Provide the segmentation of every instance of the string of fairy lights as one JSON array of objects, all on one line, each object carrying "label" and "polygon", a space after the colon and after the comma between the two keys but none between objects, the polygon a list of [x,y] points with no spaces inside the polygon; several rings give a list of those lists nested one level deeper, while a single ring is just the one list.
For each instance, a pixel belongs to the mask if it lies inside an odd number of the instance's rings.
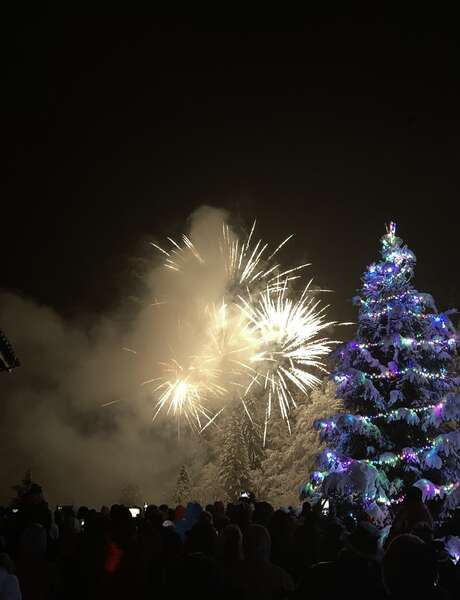
[{"label": "string of fairy lights", "polygon": [[370,311],[364,312],[360,315],[372,320],[376,320],[383,316],[394,312],[397,314],[397,318],[400,318],[402,314],[411,316],[418,319],[425,320],[430,320],[435,323],[439,323],[443,329],[447,329],[447,325],[444,321],[443,315],[432,313],[426,313],[418,312],[412,309],[405,309],[401,311],[400,307],[388,305],[378,311]]},{"label": "string of fairy lights", "polygon": [[[370,416],[354,415],[341,415],[344,416],[349,416],[355,419],[363,421],[368,423],[372,423],[380,419],[384,419],[388,422],[397,420],[397,417],[406,417],[416,416],[422,413],[427,413],[431,411],[437,416],[440,416],[442,410],[446,403],[442,401],[436,404],[432,404],[421,407],[413,408],[405,408],[405,407],[394,409],[390,411],[377,413],[378,414]],[[330,420],[322,419],[317,422],[318,429],[336,428],[336,423],[331,418]]]},{"label": "string of fairy lights", "polygon": [[[441,448],[445,444],[450,446],[451,442],[448,434],[442,434],[433,438],[429,438],[430,443],[418,448],[405,448],[398,453],[386,452],[375,458],[371,459],[361,459],[358,462],[374,465],[383,465],[392,467],[401,462],[419,462],[420,458],[424,453],[428,453],[437,448]],[[348,459],[341,461],[335,452],[328,450],[326,453],[326,457],[331,464],[335,462],[339,464],[341,468],[346,467],[353,463],[353,459]]]},{"label": "string of fairy lights", "polygon": [[406,462],[410,463],[419,462],[420,458],[425,452],[428,453],[445,443],[449,445],[449,438],[445,438],[442,434],[433,439],[432,438],[430,443],[416,449],[410,448],[405,448],[399,453],[395,454],[390,452],[385,453],[374,459],[363,459],[367,464],[378,465],[386,465],[392,467],[401,462]]},{"label": "string of fairy lights", "polygon": [[441,368],[439,372],[430,371],[425,368],[410,367],[406,367],[402,369],[396,369],[388,370],[383,373],[377,374],[372,374],[364,373],[366,378],[374,380],[379,379],[383,379],[388,380],[393,379],[398,376],[403,376],[409,373],[412,373],[421,377],[432,380],[441,379],[445,379],[447,375],[447,371],[445,368]]},{"label": "string of fairy lights", "polygon": [[408,296],[412,296],[413,300],[417,302],[421,302],[425,299],[422,295],[418,295],[409,290],[398,294],[394,294],[390,295],[380,298],[359,298],[359,300],[365,307],[371,304],[387,302],[393,300],[399,301]]},{"label": "string of fairy lights", "polygon": [[[454,492],[456,489],[460,488],[460,481],[451,481],[441,486],[436,485],[431,482],[429,484],[428,494],[430,499],[447,496]],[[385,496],[380,495],[376,499],[378,503],[386,505],[396,505],[401,503],[405,500],[405,495],[390,499]],[[314,473],[316,481],[315,484],[321,483],[322,479],[328,474],[324,472],[316,472]],[[373,500],[374,498],[365,494],[363,499],[366,501]],[[311,481],[307,485],[311,485]]]},{"label": "string of fairy lights", "polygon": [[[397,463],[402,461],[411,462],[418,462],[421,454],[431,451],[442,443],[449,443],[449,438],[441,435],[433,439],[431,443],[417,449],[407,448],[397,455],[389,453],[375,459],[364,459],[360,460],[348,459],[339,462],[340,470],[347,470],[354,462],[361,462],[375,466],[377,465],[394,467]],[[430,487],[430,497],[449,495],[460,486],[460,481],[449,482],[441,486],[437,486],[431,482],[426,482]],[[312,482],[316,485],[320,484],[329,473],[326,471],[314,471],[311,476]],[[389,499],[380,495],[376,501],[385,504],[398,504],[404,500],[404,495],[397,498]],[[327,451],[325,455],[330,462],[338,461],[338,457],[332,451]]]},{"label": "string of fairy lights", "polygon": [[[444,379],[447,377],[448,373],[445,368],[441,368],[439,372],[430,371],[425,368],[410,367],[406,367],[402,369],[389,369],[382,373],[376,374],[371,374],[361,371],[361,376],[363,379],[378,380],[389,380],[394,379],[399,376],[403,376],[410,373],[414,374],[427,379],[435,380]],[[343,375],[337,375],[334,377],[335,381],[338,385],[351,381],[352,377],[348,374]]]},{"label": "string of fairy lights", "polygon": [[[432,340],[424,340],[401,336],[399,338],[400,346],[404,348],[412,348],[429,346],[432,347],[445,347],[446,345],[453,348],[457,343],[456,335],[448,336],[448,339],[436,338]],[[371,342],[369,343],[356,343],[352,346],[361,350],[366,350],[372,348],[382,347],[385,345],[380,342]]]},{"label": "string of fairy lights", "polygon": [[[448,496],[460,487],[460,482],[456,481],[454,482],[450,482],[441,486],[438,486],[431,483],[430,489],[431,487],[430,499],[437,497],[441,497]],[[401,504],[404,500],[406,495],[402,495],[397,498],[389,499],[380,496],[377,500],[382,503],[388,505]]]}]

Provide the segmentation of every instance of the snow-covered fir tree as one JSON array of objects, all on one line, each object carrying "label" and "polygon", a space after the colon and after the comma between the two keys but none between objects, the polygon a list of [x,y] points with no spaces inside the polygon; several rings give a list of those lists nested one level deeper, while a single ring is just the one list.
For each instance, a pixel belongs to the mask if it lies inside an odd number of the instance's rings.
[{"label": "snow-covered fir tree", "polygon": [[120,496],[120,503],[126,506],[141,506],[142,502],[142,493],[140,488],[138,484],[132,483],[128,483],[122,488]]},{"label": "snow-covered fir tree", "polygon": [[260,468],[252,473],[253,483],[253,488],[257,498],[269,501],[275,506],[296,505],[302,492],[306,476],[313,468],[315,459],[318,453],[325,444],[318,439],[318,434],[313,428],[313,424],[316,419],[327,416],[340,409],[340,403],[335,396],[336,389],[333,382],[325,379],[321,385],[311,392],[308,399],[299,398],[298,405],[290,414],[291,434],[286,426],[286,421],[279,416],[275,416],[272,420],[266,446]]},{"label": "snow-covered fir tree", "polygon": [[222,484],[220,477],[220,463],[212,460],[202,464],[198,464],[196,476],[192,478],[193,484],[191,488],[190,498],[204,506],[217,500],[228,501],[227,494]]},{"label": "snow-covered fir tree", "polygon": [[174,495],[174,499],[177,504],[181,504],[190,500],[191,485],[190,478],[186,469],[185,465],[182,465],[177,479],[175,491]]},{"label": "snow-covered fir tree", "polygon": [[254,418],[250,417],[243,409],[241,417],[242,433],[248,456],[250,471],[260,468],[264,456],[263,437],[263,433],[262,428]]},{"label": "snow-covered fir tree", "polygon": [[200,451],[195,454],[190,462],[190,472],[193,483],[190,497],[204,504],[218,499],[227,500],[231,499],[221,476],[224,444],[230,431],[232,420],[236,416],[241,426],[241,430],[248,457],[248,470],[250,478],[250,490],[254,492],[257,499],[269,501],[275,506],[295,505],[299,499],[299,488],[305,481],[306,473],[311,471],[317,454],[324,445],[318,438],[318,434],[313,428],[313,421],[320,417],[326,417],[340,408],[340,402],[335,398],[335,384],[326,379],[321,386],[311,392],[307,400],[303,396],[298,398],[298,407],[290,412],[291,434],[282,415],[274,415],[271,421],[269,433],[265,447],[263,447],[263,420],[265,412],[263,398],[254,399],[254,404],[249,407],[252,417],[252,422],[242,405],[235,406],[234,412],[224,415],[218,426],[209,428],[199,437]]},{"label": "snow-covered fir tree", "polygon": [[30,493],[31,488],[33,484],[31,472],[31,469],[28,469],[25,473],[23,478],[19,484],[12,486],[12,488],[16,493],[17,499],[20,500],[28,494]]},{"label": "snow-covered fir tree", "polygon": [[243,433],[241,411],[235,410],[228,421],[224,435],[220,463],[220,479],[230,501],[236,501],[242,491],[250,489],[251,485],[250,468],[247,448]]},{"label": "snow-covered fir tree", "polygon": [[309,490],[340,502],[352,502],[370,512],[402,502],[408,486],[415,485],[422,490],[424,500],[429,501],[438,518],[443,518],[460,503],[460,432],[458,428],[460,409],[459,379],[456,374],[457,335],[447,313],[439,313],[431,296],[417,291],[412,284],[416,259],[413,253],[396,235],[396,226],[392,223],[381,241],[381,260],[370,265],[364,274],[362,287],[354,301],[360,307],[356,338],[339,349],[337,367],[334,373],[338,397],[342,399],[347,413],[320,420],[315,423],[328,447],[318,457],[318,470],[312,473]]},{"label": "snow-covered fir tree", "polygon": [[19,505],[25,503],[33,503],[44,502],[43,492],[41,486],[32,480],[32,476],[31,469],[28,469],[20,483],[13,486],[12,487],[16,494],[12,501],[12,506]]}]

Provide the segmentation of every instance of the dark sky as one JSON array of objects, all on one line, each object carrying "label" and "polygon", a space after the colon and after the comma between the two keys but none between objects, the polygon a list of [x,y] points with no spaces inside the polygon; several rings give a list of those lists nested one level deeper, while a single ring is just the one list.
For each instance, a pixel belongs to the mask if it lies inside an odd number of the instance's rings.
[{"label": "dark sky", "polygon": [[348,319],[356,316],[350,300],[366,265],[375,257],[385,221],[397,219],[400,234],[418,256],[417,287],[434,295],[441,308],[460,304],[459,181],[459,46],[455,20],[449,15],[412,16],[406,20],[317,16],[297,20],[295,31],[231,31],[216,23],[215,32],[199,24],[181,24],[149,18],[49,19],[11,25],[7,70],[4,74],[8,176],[2,199],[2,286],[19,291],[66,314],[106,311],[128,294],[134,283],[131,273],[133,258],[151,256],[146,241],[181,232],[191,211],[203,203],[228,208],[236,223],[248,226],[256,216],[263,236],[278,241],[293,231],[295,238],[284,255],[287,261],[311,260],[316,281],[335,289],[333,318]]}]

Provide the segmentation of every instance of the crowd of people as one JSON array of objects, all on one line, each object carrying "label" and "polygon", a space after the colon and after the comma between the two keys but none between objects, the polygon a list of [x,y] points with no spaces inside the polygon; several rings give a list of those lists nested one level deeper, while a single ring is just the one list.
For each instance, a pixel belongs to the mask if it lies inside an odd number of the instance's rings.
[{"label": "crowd of people", "polygon": [[315,597],[327,600],[333,598],[376,599],[422,598],[452,600],[460,597],[460,562],[456,565],[442,543],[434,538],[433,522],[417,491],[407,495],[388,535],[384,541],[380,530],[362,516],[351,515],[341,519],[305,502],[299,511],[292,508],[275,510],[270,504],[245,497],[234,503],[215,502],[203,508],[194,501],[184,506],[150,505],[134,516],[129,507],[118,505],[99,509],[60,507],[52,514],[36,485],[22,500],[0,512],[0,600],[48,600],[190,598],[293,600]]}]

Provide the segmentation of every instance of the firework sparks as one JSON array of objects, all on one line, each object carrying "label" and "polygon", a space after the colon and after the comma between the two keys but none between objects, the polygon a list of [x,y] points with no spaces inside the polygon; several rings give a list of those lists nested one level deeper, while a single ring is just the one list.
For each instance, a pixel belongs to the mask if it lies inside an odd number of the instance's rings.
[{"label": "firework sparks", "polygon": [[294,300],[288,296],[287,279],[277,293],[273,293],[268,287],[255,304],[244,298],[240,298],[242,310],[250,323],[250,329],[257,342],[258,351],[251,357],[248,369],[253,372],[245,396],[255,383],[263,386],[267,396],[264,439],[265,440],[267,425],[271,415],[273,400],[278,405],[282,416],[289,426],[288,415],[291,405],[295,407],[296,403],[289,387],[293,387],[304,394],[320,382],[319,378],[308,369],[312,368],[325,371],[321,358],[329,354],[334,342],[324,337],[318,337],[321,332],[335,323],[326,321],[325,313],[327,306],[319,308],[319,301],[312,297],[311,280],[307,285],[299,298]]},{"label": "firework sparks", "polygon": [[249,290],[257,284],[266,282],[270,284],[276,280],[276,285],[269,286],[270,291],[276,291],[281,277],[285,277],[286,282],[298,277],[289,275],[310,265],[306,263],[280,273],[280,264],[270,264],[281,249],[293,236],[292,234],[282,241],[268,257],[266,255],[270,245],[259,239],[252,248],[251,243],[256,224],[255,220],[246,241],[241,244],[238,238],[230,229],[228,225],[224,224],[222,232],[222,241],[220,245],[220,250],[224,260],[226,272],[231,285],[244,286]]},{"label": "firework sparks", "polygon": [[204,260],[191,240],[186,235],[182,235],[182,240],[183,246],[179,245],[173,238],[169,237],[167,239],[173,247],[168,251],[166,250],[156,243],[151,242],[151,245],[167,257],[164,262],[165,268],[178,272],[183,270],[188,257],[191,256],[203,265]]},{"label": "firework sparks", "polygon": [[227,391],[216,382],[219,373],[213,366],[204,364],[194,365],[185,370],[175,359],[169,363],[160,363],[164,370],[164,376],[147,381],[143,384],[158,383],[153,392],[158,396],[152,421],[156,419],[161,410],[166,407],[166,413],[176,417],[179,425],[184,417],[192,428],[199,431],[204,430],[217,416],[202,404],[207,396],[223,396]]},{"label": "firework sparks", "polygon": [[[205,325],[197,344],[201,352],[189,359],[187,368],[183,368],[175,361],[163,364],[164,376],[150,381],[159,383],[154,390],[156,401],[154,419],[163,410],[176,416],[179,421],[184,417],[193,428],[201,431],[214,421],[218,413],[211,412],[207,405],[215,407],[233,397],[239,396],[245,409],[249,414],[246,399],[250,391],[256,388],[263,391],[266,404],[265,413],[264,444],[268,423],[275,403],[289,426],[288,413],[296,405],[294,394],[305,394],[320,381],[315,370],[326,371],[322,359],[329,353],[334,342],[319,335],[334,323],[326,320],[326,306],[321,308],[309,281],[300,296],[293,294],[292,283],[309,264],[283,269],[277,261],[278,253],[293,236],[289,236],[270,252],[268,243],[253,239],[256,225],[255,220],[249,234],[243,243],[225,223],[210,261],[220,256],[223,271],[226,275],[225,296],[219,304],[211,302],[197,308],[205,318]],[[156,244],[151,244],[166,256],[163,267],[176,272],[185,272],[190,259],[205,270],[208,263],[206,254],[184,235],[180,245],[171,238],[167,238],[172,247],[167,250]]]},{"label": "firework sparks", "polygon": [[[256,225],[255,220],[245,242],[241,242],[227,224],[223,224],[219,246],[219,250],[224,262],[224,266],[230,287],[234,285],[245,286],[252,286],[258,281],[279,282],[283,276],[288,281],[298,278],[298,275],[292,276],[291,274],[311,265],[306,263],[284,271],[280,272],[280,264],[270,264],[281,249],[293,236],[292,234],[286,238],[266,257],[270,245],[260,239],[252,246],[252,240]],[[204,266],[206,262],[193,242],[187,235],[182,235],[182,246],[170,237],[166,237],[173,248],[167,250],[152,241],[151,245],[167,257],[163,264],[165,268],[179,272],[186,268],[187,262],[190,256]],[[273,276],[267,279],[269,275]]]}]

